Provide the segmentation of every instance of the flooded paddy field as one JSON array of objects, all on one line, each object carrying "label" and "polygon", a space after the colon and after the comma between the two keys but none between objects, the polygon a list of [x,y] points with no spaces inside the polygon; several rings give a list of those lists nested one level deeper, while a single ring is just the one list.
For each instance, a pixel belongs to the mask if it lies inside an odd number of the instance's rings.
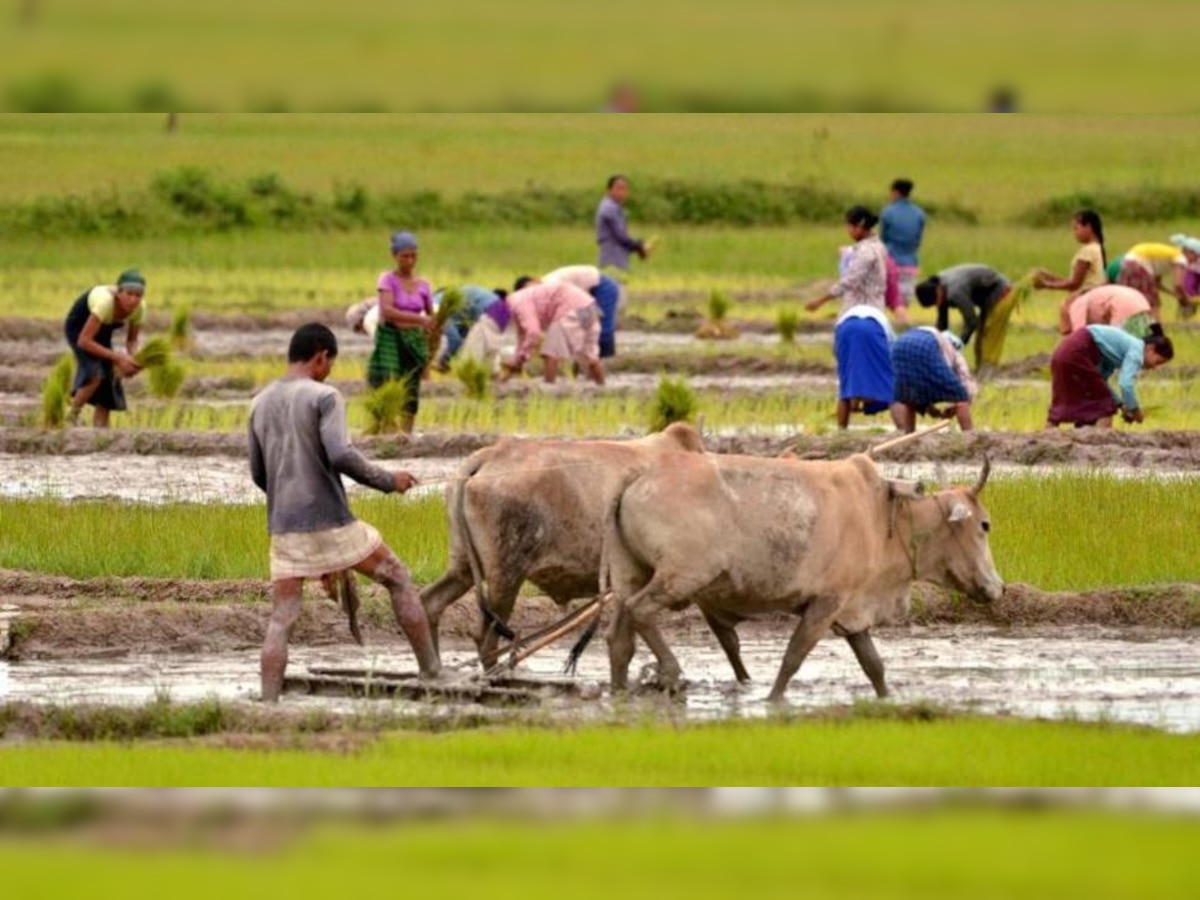
[{"label": "flooded paddy field", "polygon": [[[882,630],[877,639],[896,703],[927,703],[954,711],[1056,720],[1102,721],[1140,725],[1181,733],[1200,732],[1200,636],[1146,629],[1133,633],[1098,627],[1074,627],[1068,633],[1035,628],[1019,632],[975,627],[911,627]],[[682,638],[672,641],[688,683],[679,697],[668,698],[649,686],[615,699],[607,690],[607,657],[599,648],[587,653],[573,682],[561,679],[562,652],[550,650],[521,664],[517,691],[533,695],[528,701],[499,696],[493,700],[453,702],[432,691],[429,700],[310,695],[303,679],[307,672],[348,669],[382,673],[411,671],[411,657],[393,648],[295,648],[289,670],[294,679],[285,703],[295,707],[360,712],[376,703],[401,713],[436,712],[451,718],[457,715],[502,716],[506,710],[535,708],[539,714],[561,723],[652,715],[685,721],[768,717],[778,710],[765,700],[786,642],[786,631],[761,625],[746,629],[741,646],[753,684],[738,686],[716,642]],[[252,701],[258,693],[258,652],[249,649],[237,652],[140,656],[109,660],[0,662],[0,702],[142,704],[165,694],[178,703],[213,697],[231,701]],[[875,696],[845,643],[833,638],[818,645],[790,686],[785,707],[801,713],[868,700]],[[469,663],[472,654],[461,643],[444,653],[449,667]],[[465,668],[442,691],[475,683]],[[651,660],[643,649],[635,659],[632,673]]]}]

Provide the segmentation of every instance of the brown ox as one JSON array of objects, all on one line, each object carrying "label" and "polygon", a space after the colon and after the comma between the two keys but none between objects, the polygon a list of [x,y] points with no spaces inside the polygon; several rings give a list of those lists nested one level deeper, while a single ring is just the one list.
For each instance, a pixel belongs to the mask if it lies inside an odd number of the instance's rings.
[{"label": "brown ox", "polygon": [[[632,441],[562,441],[504,440],[474,453],[464,462],[446,494],[450,544],[448,569],[442,577],[423,591],[422,598],[436,642],[440,619],[446,609],[480,581],[488,607],[500,621],[507,622],[522,582],[529,580],[559,604],[597,593],[604,520],[618,493],[633,476],[658,465],[662,459],[704,453],[700,435],[688,425],[676,423],[660,433]],[[496,662],[497,632],[485,622],[476,638],[485,667]]]},{"label": "brown ox", "polygon": [[611,585],[618,607],[608,629],[613,690],[625,689],[636,634],[641,635],[658,658],[660,682],[669,687],[678,683],[680,667],[654,624],[659,610],[697,604],[709,620],[723,623],[729,631],[742,619],[783,611],[800,616],[770,696],[780,701],[789,682],[817,641],[832,629],[847,640],[879,697],[887,694],[883,667],[869,630],[907,611],[911,584],[919,579],[958,589],[975,599],[993,601],[1003,593],[1003,582],[994,567],[988,543],[989,519],[978,498],[990,469],[986,461],[978,484],[921,497],[920,490],[884,479],[864,454],[836,462],[803,462],[735,456],[681,456],[633,480],[614,503],[607,520],[602,580]]}]

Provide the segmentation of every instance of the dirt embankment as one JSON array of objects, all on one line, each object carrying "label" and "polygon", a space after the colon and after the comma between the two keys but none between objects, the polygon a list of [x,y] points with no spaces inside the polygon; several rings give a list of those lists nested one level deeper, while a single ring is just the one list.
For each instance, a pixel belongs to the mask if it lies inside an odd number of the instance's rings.
[{"label": "dirt embankment", "polygon": [[[0,572],[0,603],[16,606],[19,613],[11,626],[12,658],[113,658],[135,653],[206,653],[252,648],[261,645],[270,608],[267,585],[259,580],[201,581],[137,578],[80,580],[15,572]],[[1200,585],[1187,584],[1080,592],[1045,593],[1029,585],[1013,584],[997,604],[977,605],[928,585],[919,585],[907,625],[980,625],[1014,629],[1092,625],[1121,628],[1190,630],[1200,627]],[[343,615],[331,601],[312,592],[292,640],[298,646],[325,646],[351,641]],[[400,642],[387,600],[381,589],[366,585],[361,619],[367,643],[382,646]],[[546,597],[520,600],[513,621],[518,631],[528,632],[558,619],[562,611]],[[449,608],[442,622],[442,634],[451,640],[464,641],[477,629],[477,612],[469,598]],[[663,631],[674,639],[700,639],[709,632],[697,610],[663,616]],[[744,631],[767,628],[784,635],[790,626],[768,622],[744,624]]]},{"label": "dirt embankment", "polygon": [[[1117,467],[1153,470],[1187,470],[1200,468],[1200,433],[1189,431],[1154,431],[1138,432],[1087,430],[1069,431],[951,433],[932,435],[885,452],[882,461],[903,463],[980,461],[985,453],[995,462],[1017,465],[1066,465],[1104,468]],[[77,455],[101,452],[137,455],[246,456],[246,440],[243,434],[76,429],[56,431],[22,428],[0,428],[0,453],[39,455]],[[708,451],[773,457],[790,451],[801,459],[832,459],[848,457],[889,439],[885,436],[854,432],[820,436],[797,435],[780,437],[753,435],[705,436]],[[367,455],[382,459],[459,458],[499,441],[501,435],[428,432],[403,440],[393,436],[362,437],[355,442]]]}]

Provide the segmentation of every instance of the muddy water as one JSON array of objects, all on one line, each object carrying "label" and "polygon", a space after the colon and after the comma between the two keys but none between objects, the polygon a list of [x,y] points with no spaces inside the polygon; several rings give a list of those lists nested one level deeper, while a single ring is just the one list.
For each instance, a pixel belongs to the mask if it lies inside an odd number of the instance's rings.
[{"label": "muddy water", "polygon": [[[0,454],[0,497],[15,498],[47,497],[68,499],[103,498],[134,502],[258,503],[263,496],[251,482],[245,460],[223,456],[131,456],[123,454],[97,453],[85,457]],[[904,463],[880,463],[879,468],[888,477],[922,480],[930,484],[971,482],[978,476],[978,464]],[[462,460],[454,457],[428,457],[380,461],[380,465],[393,471],[407,470],[427,484],[416,491],[442,492],[444,479],[454,476]],[[1139,469],[1131,467],[1107,467],[1102,470],[1107,477],[1139,479],[1179,479],[1200,477],[1197,470]],[[1080,471],[1078,466],[1028,466],[997,464],[993,466],[993,478],[1001,479],[1019,476],[1049,477],[1067,471]],[[368,490],[347,481],[351,493]]]},{"label": "muddy water", "polygon": [[[896,702],[926,701],[960,711],[1065,720],[1100,720],[1149,726],[1174,732],[1200,732],[1200,637],[1145,633],[1132,640],[1128,632],[1073,627],[1070,638],[1051,631],[999,632],[976,628],[914,628],[882,632],[877,639]],[[228,700],[251,700],[257,693],[257,652],[209,656],[178,656],[64,663],[0,663],[0,701],[143,703],[164,692],[179,702],[213,696]],[[615,701],[602,688],[608,677],[606,655],[597,648],[585,655],[579,674],[587,700],[567,696],[542,700],[541,711],[564,720],[648,715],[695,720],[766,717],[773,711],[765,700],[787,639],[760,628],[743,637],[743,654],[754,683],[744,688],[737,686],[716,643],[674,643],[689,684],[682,698],[671,701],[652,691]],[[818,646],[788,690],[789,707],[799,711],[814,710],[874,697],[846,644],[833,638]],[[310,666],[361,667],[395,672],[413,668],[409,657],[346,646],[335,650],[296,649],[289,672],[298,674]],[[397,710],[452,715],[485,710],[456,703],[289,696],[288,704],[339,710],[370,709],[381,703],[395,704]],[[528,675],[557,676],[563,653],[550,651],[529,661],[520,671]],[[650,658],[641,648],[630,671],[635,677]],[[469,655],[462,649],[446,652],[449,665],[466,661]]]},{"label": "muddy water", "polygon": [[[161,503],[186,501],[200,503],[261,503],[264,497],[251,481],[247,461],[230,457],[134,456],[123,454],[96,453],[85,456],[38,456],[0,454],[0,497],[17,498],[48,497],[68,499],[103,498],[134,502]],[[392,471],[409,470],[421,481],[430,482],[453,475],[461,461],[453,457],[379,461],[379,465]],[[347,480],[348,490],[352,493],[369,490]],[[429,485],[428,490],[442,491],[440,485]]]}]

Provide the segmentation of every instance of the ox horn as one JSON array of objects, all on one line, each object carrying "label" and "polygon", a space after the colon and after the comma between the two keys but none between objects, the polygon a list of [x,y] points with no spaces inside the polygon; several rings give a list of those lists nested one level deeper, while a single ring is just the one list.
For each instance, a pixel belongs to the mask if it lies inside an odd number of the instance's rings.
[{"label": "ox horn", "polygon": [[969,493],[971,497],[976,498],[979,496],[985,487],[989,477],[991,468],[990,460],[989,456],[985,453],[983,467],[978,480],[974,486],[970,489]]}]

